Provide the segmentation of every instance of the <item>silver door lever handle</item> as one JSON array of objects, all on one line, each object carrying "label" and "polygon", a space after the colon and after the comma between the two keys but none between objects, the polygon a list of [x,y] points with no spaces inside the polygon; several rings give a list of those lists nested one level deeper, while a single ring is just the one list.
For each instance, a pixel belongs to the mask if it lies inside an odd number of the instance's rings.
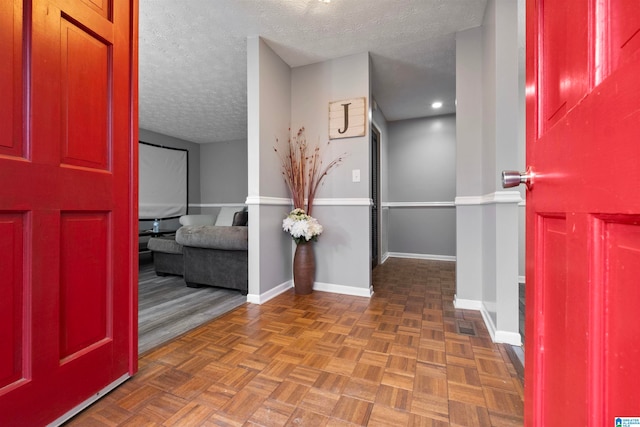
[{"label": "silver door lever handle", "polygon": [[530,191],[532,186],[532,182],[533,174],[529,168],[527,171],[522,173],[517,171],[509,170],[502,171],[502,188],[509,188],[516,187],[521,184],[525,184]]}]

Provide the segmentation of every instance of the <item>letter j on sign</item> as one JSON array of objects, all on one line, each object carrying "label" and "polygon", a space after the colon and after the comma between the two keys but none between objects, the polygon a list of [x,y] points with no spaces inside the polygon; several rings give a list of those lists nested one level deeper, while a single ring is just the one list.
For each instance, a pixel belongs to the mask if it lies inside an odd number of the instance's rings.
[{"label": "letter j on sign", "polygon": [[329,102],[329,138],[333,139],[362,136],[366,134],[367,117],[366,110],[366,97]]}]

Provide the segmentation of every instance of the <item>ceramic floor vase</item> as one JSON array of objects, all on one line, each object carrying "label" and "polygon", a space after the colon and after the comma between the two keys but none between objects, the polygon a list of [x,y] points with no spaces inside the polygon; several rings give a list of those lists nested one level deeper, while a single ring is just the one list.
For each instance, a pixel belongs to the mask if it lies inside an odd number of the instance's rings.
[{"label": "ceramic floor vase", "polygon": [[315,276],[315,259],[313,243],[311,242],[305,242],[297,244],[294,256],[293,265],[293,273],[295,293],[299,295],[306,295],[312,293]]}]

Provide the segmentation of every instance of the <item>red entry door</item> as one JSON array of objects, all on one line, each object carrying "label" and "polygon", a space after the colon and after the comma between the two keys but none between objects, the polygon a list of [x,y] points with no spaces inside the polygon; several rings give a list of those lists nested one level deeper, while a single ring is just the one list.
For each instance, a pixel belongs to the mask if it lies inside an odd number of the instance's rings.
[{"label": "red entry door", "polygon": [[640,30],[640,3],[627,0],[535,0],[527,3],[527,161],[535,173],[533,187],[527,194],[527,298],[525,378],[525,425],[542,427],[569,425],[597,427],[615,426],[615,417],[640,417]]},{"label": "red entry door", "polygon": [[137,273],[133,249],[136,188],[136,126],[135,88],[136,0],[4,0],[0,2],[0,426],[40,426],[52,422],[107,387],[132,376],[137,366]]}]

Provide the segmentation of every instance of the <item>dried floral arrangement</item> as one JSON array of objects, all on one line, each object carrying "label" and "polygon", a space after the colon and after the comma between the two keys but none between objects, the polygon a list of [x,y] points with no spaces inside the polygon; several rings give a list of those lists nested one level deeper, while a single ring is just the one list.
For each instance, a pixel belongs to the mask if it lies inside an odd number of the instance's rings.
[{"label": "dried floral arrangement", "polygon": [[[295,136],[288,139],[288,151],[281,153],[275,146],[274,149],[280,157],[282,165],[282,174],[292,196],[294,209],[302,209],[307,215],[311,216],[313,204],[317,191],[326,176],[335,168],[342,163],[347,154],[342,154],[326,165],[322,158],[322,151],[319,145],[311,146],[306,142],[305,127],[301,127]],[[329,140],[326,145],[329,146]]]}]

